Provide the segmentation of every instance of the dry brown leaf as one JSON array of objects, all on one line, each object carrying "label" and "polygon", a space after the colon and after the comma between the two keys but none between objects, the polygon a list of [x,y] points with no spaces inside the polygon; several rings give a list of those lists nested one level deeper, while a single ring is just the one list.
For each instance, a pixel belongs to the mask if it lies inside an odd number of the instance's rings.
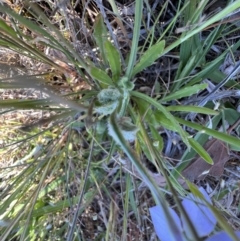
[{"label": "dry brown leaf", "polygon": [[225,163],[229,160],[229,156],[227,148],[225,144],[221,141],[215,139],[211,139],[213,140],[208,141],[205,146],[205,149],[209,154],[213,160],[214,164],[212,165],[209,164],[200,157],[199,157],[182,172],[183,176],[191,181],[195,180],[199,180],[203,179],[206,175],[210,175],[215,177],[219,177],[223,174],[224,168]]}]

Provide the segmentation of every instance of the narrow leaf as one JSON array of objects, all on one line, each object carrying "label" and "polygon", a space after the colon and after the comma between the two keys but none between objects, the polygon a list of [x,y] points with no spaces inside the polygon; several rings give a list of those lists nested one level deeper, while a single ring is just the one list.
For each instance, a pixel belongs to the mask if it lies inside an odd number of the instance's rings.
[{"label": "narrow leaf", "polygon": [[112,84],[112,81],[110,77],[102,70],[96,67],[92,66],[93,67],[89,67],[89,72],[92,78],[93,78],[105,85],[107,85],[107,86]]},{"label": "narrow leaf", "polygon": [[108,37],[107,30],[107,29],[104,23],[103,18],[101,14],[98,14],[98,15],[95,20],[94,27],[94,34],[93,34],[96,41],[98,47],[99,47],[101,55],[103,59],[104,64],[107,65],[107,59],[105,49],[105,41],[107,41],[107,35]]},{"label": "narrow leaf", "polygon": [[9,35],[15,38],[17,38],[16,30],[15,32],[14,29],[6,24],[6,22],[1,19],[0,20],[0,29],[1,33],[3,31],[7,33]]},{"label": "narrow leaf", "polygon": [[183,88],[168,95],[161,99],[161,102],[166,102],[172,100],[180,99],[184,97],[188,97],[199,92],[200,91],[206,89],[207,85],[206,82],[205,84],[193,85],[195,86],[187,87]]},{"label": "narrow leaf", "polygon": [[113,80],[116,81],[120,78],[121,70],[121,62],[119,53],[116,49],[112,44],[111,42],[107,40],[105,43],[105,50],[107,55],[106,56],[107,58],[111,69],[112,75]]},{"label": "narrow leaf", "polygon": [[46,99],[30,100],[25,100],[14,99],[10,100],[0,100],[0,104],[1,108],[6,108],[23,109],[48,109],[44,106],[53,104],[51,100],[50,99]]},{"label": "narrow leaf", "polygon": [[169,111],[189,112],[191,112],[204,114],[209,115],[218,115],[219,113],[219,112],[205,107],[193,106],[185,106],[180,105],[176,106],[169,106],[165,108]]},{"label": "narrow leaf", "polygon": [[157,60],[160,57],[164,49],[165,45],[165,41],[163,40],[153,45],[144,53],[140,59],[140,60],[135,66],[133,70],[132,76],[134,76],[145,68],[152,65],[156,59]]},{"label": "narrow leaf", "polygon": [[162,194],[159,190],[159,188],[145,167],[144,167],[134,151],[133,151],[125,140],[122,134],[116,121],[116,113],[114,113],[110,115],[108,126],[109,132],[109,133],[117,144],[121,147],[121,148],[126,154],[131,162],[135,167],[137,171],[151,191],[153,196],[154,197],[156,202],[163,207],[163,211],[167,221],[172,224],[168,226],[171,233],[175,234],[173,235],[178,237],[172,240],[177,241],[177,240],[181,241],[181,239],[176,239],[182,236],[179,233],[179,228],[172,218],[172,216],[169,211],[168,206]]},{"label": "narrow leaf", "polygon": [[208,163],[212,165],[213,163],[213,161],[210,156],[205,150],[197,141],[192,138],[191,139],[190,137],[189,142],[191,146],[203,159],[204,160]]},{"label": "narrow leaf", "polygon": [[143,0],[137,0],[135,6],[135,11],[134,26],[133,33],[132,44],[129,59],[127,68],[126,72],[126,76],[129,80],[133,76],[132,71],[133,73],[133,66],[135,65],[136,57],[137,59],[138,47],[139,39],[141,26],[143,7]]},{"label": "narrow leaf", "polygon": [[160,153],[162,152],[164,144],[162,136],[161,136],[157,130],[150,125],[149,127],[150,127],[151,132],[153,139],[153,146],[155,146]]},{"label": "narrow leaf", "polygon": [[187,134],[183,130],[174,116],[163,106],[155,100],[152,98],[148,96],[141,93],[135,91],[131,91],[131,95],[132,95],[139,98],[144,100],[155,107],[156,108],[169,120],[169,124],[172,125],[172,128],[175,128],[177,132],[181,135],[182,139],[189,149],[190,147]]},{"label": "narrow leaf", "polygon": [[222,140],[222,141],[237,147],[240,146],[240,140],[237,138],[233,136],[231,136],[227,134],[214,130],[211,129],[192,122],[181,119],[182,118],[175,117],[178,122],[182,124],[190,127],[200,131],[203,133],[206,133],[207,135],[215,137],[217,139]]}]

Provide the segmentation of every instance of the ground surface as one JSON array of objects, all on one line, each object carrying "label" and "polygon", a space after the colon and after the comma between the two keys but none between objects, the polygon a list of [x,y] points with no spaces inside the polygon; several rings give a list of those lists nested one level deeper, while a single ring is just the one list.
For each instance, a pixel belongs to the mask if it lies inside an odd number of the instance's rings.
[{"label": "ground surface", "polygon": [[[93,137],[81,124],[65,131],[66,117],[60,124],[57,120],[38,123],[38,119],[47,119],[60,112],[54,108],[50,110],[39,110],[31,109],[8,111],[3,107],[0,119],[1,150],[0,163],[0,178],[2,182],[0,189],[4,193],[7,187],[11,189],[11,181],[27,168],[34,167],[31,171],[40,169],[39,173],[29,178],[35,186],[40,182],[45,189],[54,181],[61,183],[41,200],[41,208],[50,203],[58,203],[67,196],[72,204],[55,213],[44,212],[42,224],[49,229],[44,239],[37,237],[36,240],[64,240],[67,234],[69,222],[75,214],[77,206],[73,199],[81,194],[82,183],[87,165],[87,158],[90,152],[90,144]],[[154,201],[144,182],[121,151],[114,153],[104,152],[101,148],[110,149],[111,142],[107,139],[101,146],[93,146],[96,152],[93,156],[91,174],[88,178],[88,194],[94,193],[93,199],[84,198],[84,207],[77,219],[76,227],[83,240],[105,240],[105,230],[109,232],[109,240],[122,240],[123,235],[129,240],[157,240],[150,218],[148,208],[154,205]],[[211,146],[206,148],[217,163],[220,159],[225,160],[217,170],[221,175],[213,175],[214,170],[202,178],[197,178],[199,174],[192,172],[202,164],[202,160],[198,160],[184,175],[199,186],[203,186],[215,201],[214,205],[222,210],[223,215],[235,230],[240,228],[239,178],[240,174],[239,163],[239,150],[231,151],[222,143],[213,143],[209,140]],[[69,98],[76,101],[86,96],[86,91],[91,90],[92,86],[81,78],[72,67],[59,52],[54,52],[37,43],[36,47],[60,65],[65,71],[60,71],[38,61],[31,59],[2,47],[0,51],[1,79],[18,75],[52,73],[45,77],[46,83],[58,94],[65,94],[79,93]],[[84,1],[78,1],[73,9],[68,7],[65,13],[53,8],[56,4],[40,1],[39,5],[43,10],[47,17],[51,18],[55,9],[57,16],[53,17],[57,27],[68,29],[66,38],[75,45],[79,55],[88,56],[92,61],[97,63],[98,59],[93,49],[92,27],[99,9],[96,1],[90,1],[89,5],[84,5]],[[155,65],[144,70],[135,80],[135,90],[152,96],[154,91],[159,85],[163,85],[160,95],[169,91],[169,85],[178,68],[178,53],[172,51],[169,55],[157,60]],[[124,21],[124,26],[119,27],[111,13],[111,7],[107,1],[103,3],[118,40],[119,46],[124,57],[128,54],[132,40],[134,1],[118,1],[117,5]],[[164,146],[161,156],[169,161],[168,165],[170,169],[178,164],[186,149],[179,137],[172,132],[159,129],[164,141]],[[0,100],[38,100],[50,95],[43,91],[25,87],[20,89],[0,89]],[[148,170],[162,188],[165,184],[155,166],[146,156],[142,154],[141,159]],[[176,1],[172,1],[159,21],[159,25],[164,26],[172,19],[176,6]],[[50,159],[58,165],[52,165],[46,175],[45,180],[41,180],[44,170],[37,166],[39,155],[41,160],[48,157],[53,153]],[[226,45],[219,40],[219,45],[213,47],[207,58],[210,61],[219,55],[218,51],[222,52]],[[151,18],[155,18],[162,7],[161,1],[149,1],[155,15]],[[235,31],[227,36],[228,41],[236,41],[231,39],[238,38],[239,31]],[[16,3],[11,1],[7,3],[15,10],[22,7],[21,2]],[[140,43],[141,45],[147,37],[148,32],[143,28]],[[217,1],[211,8],[222,7],[225,1]],[[229,96],[232,104],[237,108],[237,98]],[[237,128],[229,133],[239,138],[239,132]],[[199,123],[208,121],[206,116],[199,116]],[[229,129],[234,123],[219,126],[218,129],[223,128]],[[46,132],[34,139],[29,139],[40,131]],[[68,22],[60,22],[58,18],[67,16]],[[220,156],[216,156],[220,148],[226,150]],[[170,205],[174,205],[172,198],[166,195]],[[83,29],[83,22],[90,29]],[[144,8],[144,17],[147,18],[147,12]],[[37,123],[36,127],[32,128],[32,123]],[[37,146],[41,150],[33,152]],[[83,20],[84,12],[88,18]],[[2,13],[2,19],[8,20]],[[36,163],[27,160],[33,158]],[[32,35],[35,33],[27,32],[26,34]],[[30,125],[30,131],[25,130]],[[133,148],[139,148],[132,143]],[[235,54],[240,54],[237,49]]]}]

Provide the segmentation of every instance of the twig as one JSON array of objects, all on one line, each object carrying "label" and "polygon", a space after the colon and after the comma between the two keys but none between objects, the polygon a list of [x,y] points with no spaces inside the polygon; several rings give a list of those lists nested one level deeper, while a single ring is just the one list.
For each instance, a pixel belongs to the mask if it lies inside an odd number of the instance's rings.
[{"label": "twig", "polygon": [[231,73],[226,77],[217,85],[216,86],[212,91],[212,92],[207,95],[198,105],[198,106],[202,106],[201,107],[205,105],[210,99],[212,99],[216,92],[222,87],[235,75],[239,72],[240,68],[240,63],[236,65]]}]

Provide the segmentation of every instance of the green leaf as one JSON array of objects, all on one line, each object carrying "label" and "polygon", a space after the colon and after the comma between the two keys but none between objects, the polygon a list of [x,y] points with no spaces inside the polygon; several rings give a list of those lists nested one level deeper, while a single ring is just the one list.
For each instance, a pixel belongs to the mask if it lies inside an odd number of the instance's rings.
[{"label": "green leaf", "polygon": [[[197,0],[190,0],[192,1],[188,1],[187,7],[185,9],[183,13],[183,25],[185,26],[197,24],[199,23],[203,10],[204,7],[207,3],[207,1],[201,3],[203,4],[197,4],[200,2]],[[196,34],[183,43],[180,48],[180,59],[184,68],[188,65],[189,60],[193,54],[197,47],[201,46],[201,43],[200,38],[198,34]],[[188,33],[184,32],[183,32],[181,37],[180,38],[184,37]],[[185,3],[187,2],[186,0]]]},{"label": "green leaf", "polygon": [[110,115],[108,126],[109,133],[117,144],[118,144],[128,157],[132,164],[135,166],[136,170],[139,174],[144,182],[148,187],[151,191],[156,203],[162,206],[165,212],[164,214],[166,217],[169,223],[174,224],[169,226],[172,232],[173,232],[178,229],[173,221],[172,215],[170,215],[168,206],[163,195],[160,191],[158,186],[150,174],[140,160],[134,151],[133,151],[125,140],[120,130],[116,121],[116,113],[112,113],[114,114]]},{"label": "green leaf", "polygon": [[[183,130],[179,124],[176,118],[163,106],[155,100],[152,98],[146,95],[135,91],[130,91],[131,95],[140,98],[138,99],[142,99],[152,105],[159,110],[162,114],[163,115],[168,119],[169,125],[171,125],[173,129],[174,127],[178,133],[179,133],[182,138],[182,139],[189,149],[190,147],[187,134]],[[178,119],[180,119],[179,117]]]},{"label": "green leaf", "polygon": [[135,6],[135,12],[134,25],[132,42],[129,59],[126,72],[125,74],[128,79],[132,79],[130,78],[135,75],[132,74],[133,70],[133,66],[135,65],[136,57],[137,59],[138,48],[140,33],[142,17],[143,7],[143,0],[137,0]]},{"label": "green leaf", "polygon": [[161,56],[165,46],[165,41],[163,40],[153,45],[144,53],[140,59],[140,60],[135,66],[133,70],[132,76],[134,76],[145,68],[153,64],[155,60],[156,60]]},{"label": "green leaf", "polygon": [[158,189],[158,188],[152,178],[147,171],[145,167],[144,167],[136,154],[130,147],[124,138],[117,122],[116,114],[114,113],[110,115],[108,126],[109,134],[125,153],[128,157],[131,162],[136,168],[136,169],[141,176],[152,192],[152,193],[160,203],[161,201],[161,195]]},{"label": "green leaf", "polygon": [[118,51],[116,49],[111,43],[111,42],[107,40],[105,43],[105,47],[106,55],[107,58],[111,69],[112,75],[112,77],[113,81],[117,81],[120,77],[121,71],[121,64],[120,55]]},{"label": "green leaf", "polygon": [[134,98],[133,96],[132,100],[133,99],[138,107],[138,109],[140,116],[144,117],[143,120],[144,121],[154,128],[156,129],[162,126],[167,129],[174,131],[176,131],[176,129],[169,121],[160,111],[156,110],[154,111],[150,108],[149,107],[149,103],[139,98]]},{"label": "green leaf", "polygon": [[[170,122],[168,118],[159,111],[154,111],[154,118],[156,125],[154,126],[159,127],[161,126],[167,129],[172,131],[177,132],[177,130],[176,126],[175,126]],[[152,120],[153,118],[150,119]],[[149,122],[152,123],[151,121]]]},{"label": "green leaf", "polygon": [[45,99],[31,100],[25,100],[14,99],[10,100],[0,100],[0,104],[1,108],[7,108],[22,109],[48,109],[44,106],[48,105],[51,105],[52,103],[53,102],[49,99]]},{"label": "green leaf", "polygon": [[240,113],[239,112],[235,110],[230,108],[227,108],[223,110],[223,121],[227,121],[229,125],[233,125],[240,117]]},{"label": "green leaf", "polygon": [[174,48],[178,46],[194,35],[200,32],[207,27],[216,22],[222,19],[230,13],[240,7],[240,3],[238,1],[230,4],[221,11],[215,15],[211,18],[204,22],[200,25],[197,27],[193,26],[193,27],[183,38],[179,38],[171,44],[166,47],[163,51],[161,56],[162,56],[174,49]]},{"label": "green leaf", "polygon": [[[175,81],[174,84],[178,86],[179,86],[179,84],[183,81],[179,81],[179,79],[181,79],[185,80],[186,77],[190,75],[191,71],[194,69],[196,61],[197,61],[196,58],[196,53],[199,53],[200,51],[199,52],[200,46],[194,55],[194,53],[191,54],[193,55],[189,57],[188,60],[187,64],[183,67],[182,65],[184,64],[181,62],[180,62],[177,74],[175,77]],[[179,70],[182,69],[181,71]]]},{"label": "green leaf", "polygon": [[[40,217],[44,215],[53,214],[61,211],[66,208],[71,207],[71,205],[77,204],[79,200],[79,197],[73,197],[71,201],[67,198],[64,200],[62,200],[50,205],[42,207],[42,208],[34,210],[32,214],[32,217]],[[83,200],[86,200],[86,203],[84,202],[79,211],[79,213],[83,212],[91,202],[96,194],[94,190],[90,190],[85,195],[86,198]]]},{"label": "green leaf", "polygon": [[[88,108],[79,103],[74,102],[76,101],[69,100],[58,94],[54,92],[54,89],[49,86],[47,87],[49,88],[44,88],[41,84],[43,83],[41,79],[40,78],[36,78],[36,76],[26,76],[28,75],[23,76],[19,75],[20,76],[16,76],[13,78],[7,78],[0,80],[0,82],[9,80],[13,81],[15,81],[11,83],[13,84],[11,88],[14,88],[14,84],[16,83],[16,87],[25,88],[33,88],[41,91],[44,92],[49,95],[52,103],[54,103],[58,105],[60,104],[64,104],[68,106],[68,108],[71,108],[80,111],[84,111],[88,110]],[[0,84],[3,86],[5,86],[5,82],[3,82],[1,83]],[[19,86],[19,83],[21,83],[21,86]],[[30,104],[32,103],[30,102],[29,102]],[[34,104],[36,103],[35,101]]]},{"label": "green leaf", "polygon": [[164,143],[163,144],[163,139],[157,130],[150,125],[150,128],[153,140],[153,146],[157,148],[157,150],[161,153],[163,149]]},{"label": "green leaf", "polygon": [[[74,65],[81,74],[80,64],[84,68],[86,68],[86,62],[74,49],[70,42],[64,37],[60,31],[55,25],[51,23],[49,19],[44,13],[40,7],[36,4],[32,3],[32,1],[24,1],[24,7],[29,11],[32,16],[37,16],[38,20],[39,26],[33,21],[25,17],[20,15],[9,8],[10,7],[1,6],[5,13],[9,14],[14,20],[20,23],[25,26],[36,34],[41,39],[43,39],[42,43],[45,45],[50,46],[55,49],[59,50],[65,54],[72,63],[78,62],[79,63]],[[30,52],[33,56],[35,58],[39,58],[52,66],[57,69],[62,70],[57,64],[46,57],[46,55],[42,54],[41,51],[33,47]],[[25,46],[25,48],[29,48],[28,44],[24,41],[19,38],[14,40],[21,41],[21,45]],[[19,30],[18,32],[22,37],[26,38]],[[22,53],[26,54],[26,50],[22,50],[21,55]],[[45,39],[49,44],[44,43]]]},{"label": "green leaf", "polygon": [[94,32],[93,34],[96,41],[97,45],[99,48],[101,55],[103,59],[104,65],[107,65],[107,55],[105,49],[105,43],[107,40],[107,38],[108,34],[107,29],[104,23],[103,18],[101,14],[98,14],[95,20],[94,27]]},{"label": "green leaf", "polygon": [[161,99],[161,103],[164,102],[166,102],[172,100],[180,99],[184,97],[188,97],[199,92],[199,91],[203,90],[207,88],[207,84],[198,84],[200,85],[195,85],[190,87],[186,87],[181,89],[166,96]]},{"label": "green leaf", "polygon": [[15,30],[11,27],[6,24],[6,22],[1,19],[0,20],[0,29],[1,33],[3,31],[9,35],[15,38],[17,38],[17,35]]},{"label": "green leaf", "polygon": [[94,66],[90,67],[88,67],[89,75],[90,73],[91,77],[95,79],[101,83],[108,86],[112,84],[112,79],[102,70]]},{"label": "green leaf", "polygon": [[221,132],[214,130],[208,128],[200,125],[198,124],[193,123],[189,121],[187,121],[177,117],[175,117],[178,122],[182,124],[190,127],[197,130],[201,131],[202,133],[206,133],[206,134],[229,144],[237,147],[240,146],[240,139],[237,138]]},{"label": "green leaf", "polygon": [[[10,40],[7,46],[8,47],[10,47],[15,51],[21,54],[23,54],[29,57],[34,58],[41,61],[46,63],[53,67],[62,71],[62,67],[61,69],[57,64],[36,48],[31,46],[28,41],[21,40],[27,38],[20,30],[18,30],[17,35],[13,33],[9,26],[7,28],[5,25],[4,29],[0,29],[0,32],[5,31],[7,34],[11,36],[11,43]],[[64,49],[62,46],[60,40],[55,37],[51,36],[50,31],[46,31],[45,29],[40,27],[32,21],[26,18],[11,10],[9,7],[1,6],[5,13],[9,14],[15,21],[17,21],[28,28],[29,29],[37,34],[40,38],[44,39],[55,46],[55,48],[63,50]],[[44,15],[43,11],[41,12],[41,19]],[[54,25],[49,24],[51,25],[47,25],[49,28]],[[4,37],[5,39],[5,43],[6,41],[6,37]],[[73,51],[73,48],[70,49]],[[20,38],[21,35],[22,38]],[[3,28],[3,23],[2,26]]]},{"label": "green leaf", "polygon": [[[182,162],[178,165],[177,169],[172,172],[175,177],[176,178],[181,171],[185,169],[192,161],[193,159],[196,155],[196,151],[193,149],[189,150],[191,151],[185,151],[185,152],[182,157]],[[205,146],[204,145],[207,141],[209,137],[206,133],[202,133],[200,132],[196,134],[194,138],[201,146]],[[221,119],[221,115],[216,115],[218,116],[214,116],[211,120],[211,125],[214,130],[216,127],[219,123]]]},{"label": "green leaf", "polygon": [[15,19],[19,21],[22,24],[31,30],[38,33],[41,37],[42,36],[46,37],[46,39],[50,39],[52,41],[60,47],[61,47],[61,43],[59,43],[59,41],[50,35],[50,33],[43,28],[40,27],[33,22],[26,18],[16,13],[9,8],[3,7],[4,11]]},{"label": "green leaf", "polygon": [[212,165],[214,164],[214,163],[211,157],[210,156],[205,150],[197,141],[192,138],[191,139],[190,137],[189,142],[191,146],[199,155],[200,156],[208,163]]},{"label": "green leaf", "polygon": [[184,106],[178,105],[180,106],[169,106],[165,108],[169,111],[186,112],[191,112],[204,114],[209,115],[218,115],[219,113],[219,112],[205,107],[193,106]]}]

